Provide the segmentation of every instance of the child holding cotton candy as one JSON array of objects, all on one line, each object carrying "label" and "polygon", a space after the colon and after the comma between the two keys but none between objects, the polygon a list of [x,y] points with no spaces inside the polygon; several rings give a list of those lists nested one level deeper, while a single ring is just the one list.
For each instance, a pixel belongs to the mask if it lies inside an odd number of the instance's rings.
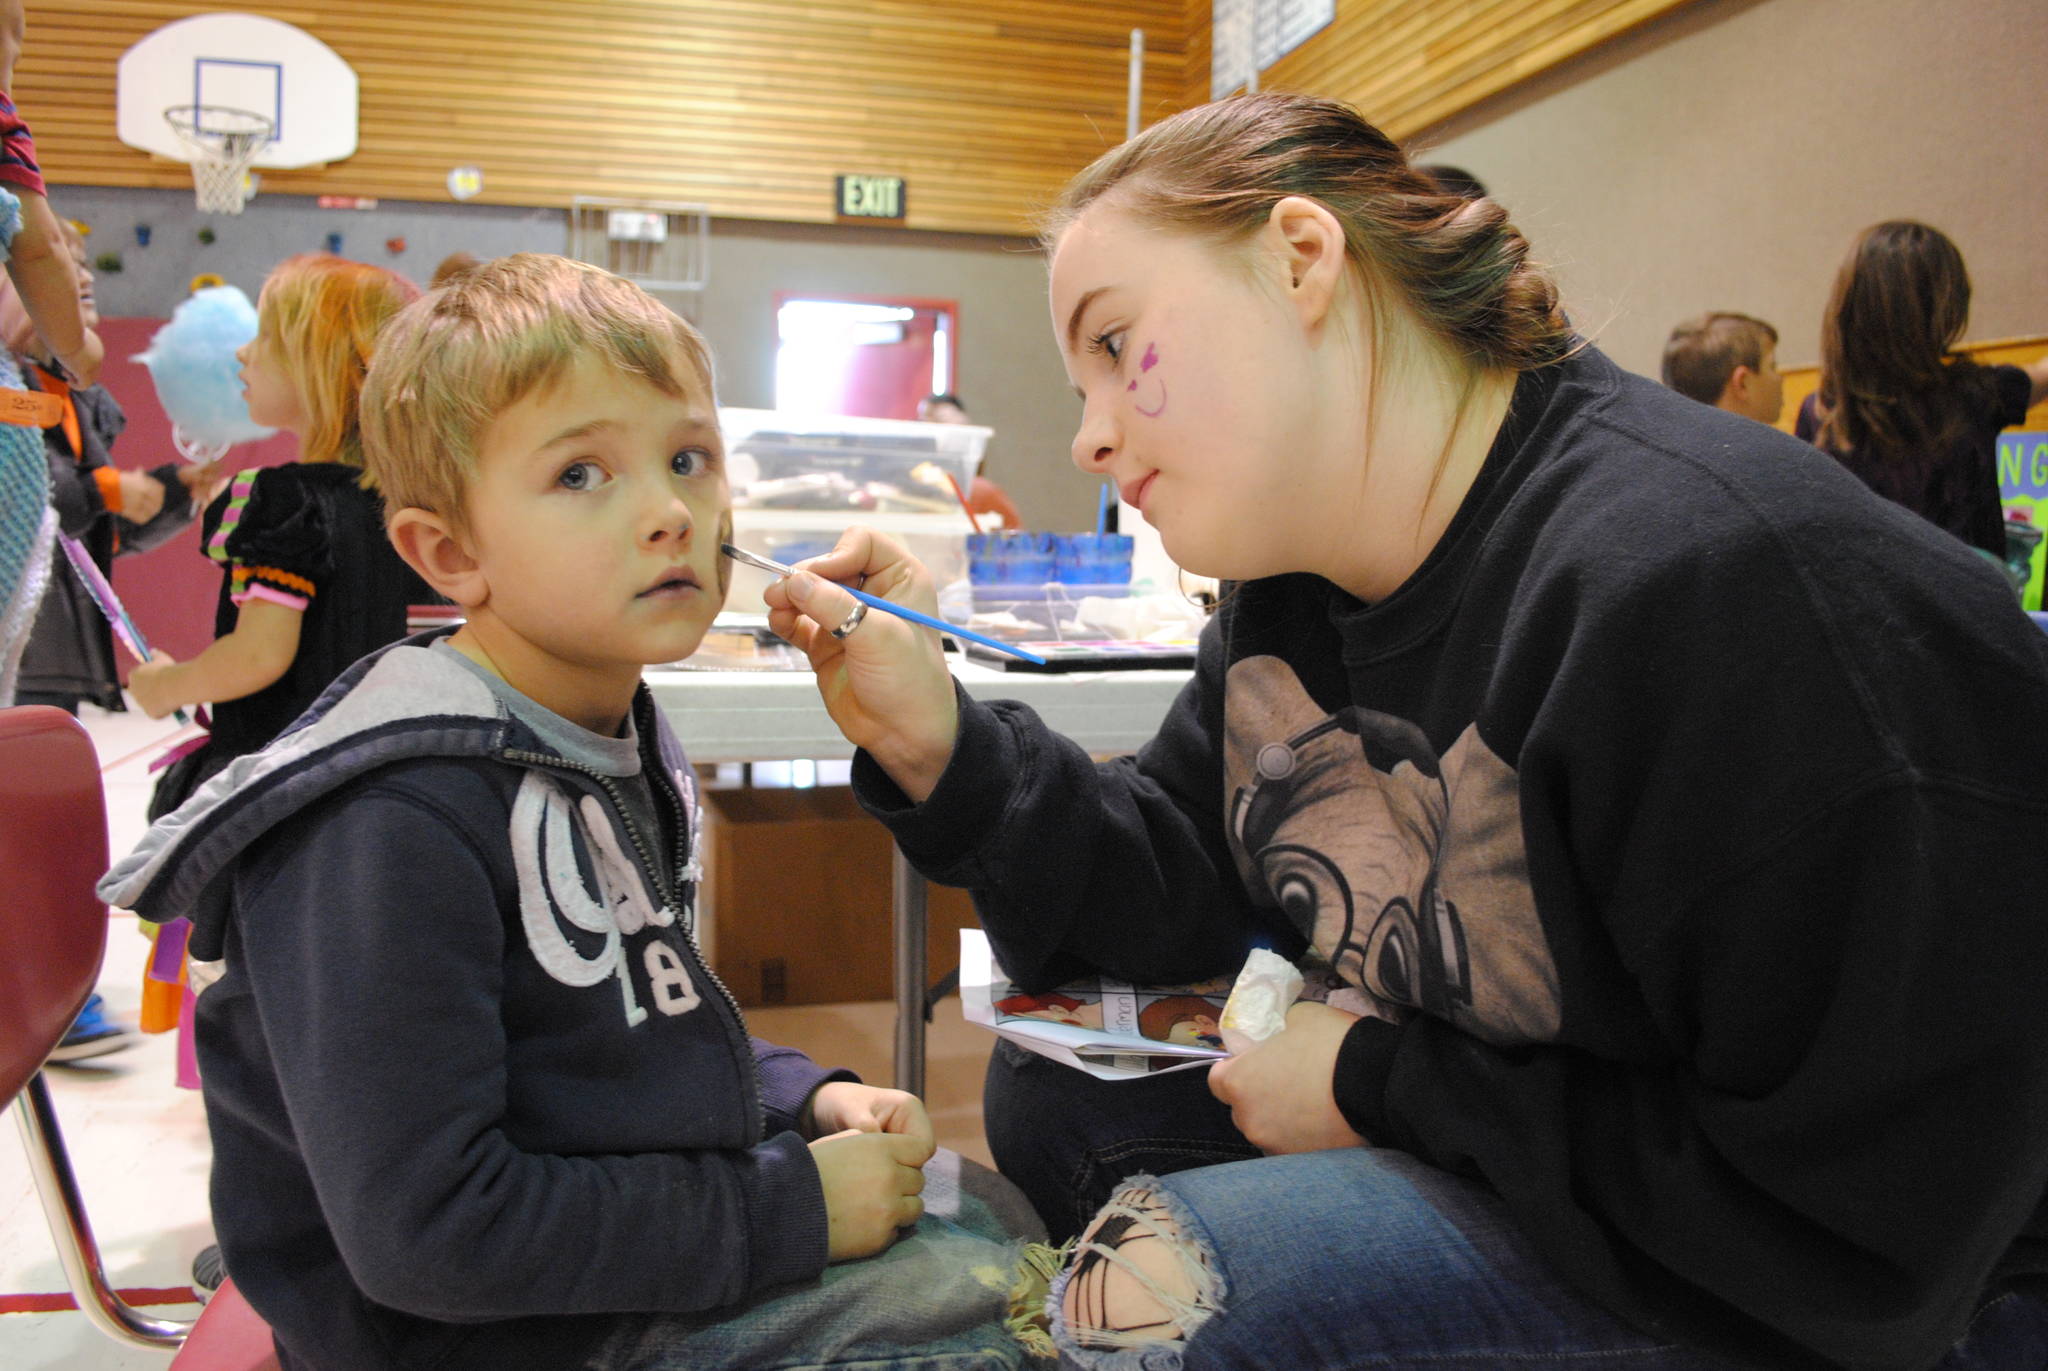
[{"label": "child holding cotton candy", "polygon": [[[411,282],[387,270],[323,253],[288,258],[271,273],[259,297],[257,335],[236,352],[250,421],[294,432],[301,444],[300,461],[240,472],[203,516],[202,549],[223,570],[214,644],[185,663],[159,652],[130,675],[129,692],[152,718],[184,705],[211,705],[211,736],[164,771],[151,803],[150,818],[167,812],[234,758],[261,748],[295,719],[339,672],[367,652],[403,636],[408,605],[434,598],[385,540],[381,500],[363,479],[356,405],[374,341],[383,323],[421,292]],[[160,390],[174,359],[152,359]]]}]

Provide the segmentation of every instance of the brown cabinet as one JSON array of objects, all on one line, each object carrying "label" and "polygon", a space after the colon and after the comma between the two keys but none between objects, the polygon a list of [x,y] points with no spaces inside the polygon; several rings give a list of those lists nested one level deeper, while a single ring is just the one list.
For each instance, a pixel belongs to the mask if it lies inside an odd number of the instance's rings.
[{"label": "brown cabinet", "polygon": [[[845,786],[806,789],[705,789],[705,873],[699,901],[701,936],[717,973],[744,1007],[892,999],[891,874],[892,845],[886,830],[863,813]],[[977,926],[971,900],[964,890],[930,886],[928,985],[958,965],[958,929]]]}]

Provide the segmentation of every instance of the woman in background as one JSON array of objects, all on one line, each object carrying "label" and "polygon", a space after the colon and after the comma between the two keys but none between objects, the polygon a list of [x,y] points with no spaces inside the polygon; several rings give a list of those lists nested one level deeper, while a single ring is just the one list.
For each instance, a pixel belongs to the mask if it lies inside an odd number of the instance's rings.
[{"label": "woman in background", "polygon": [[1823,322],[1821,382],[1800,409],[1795,433],[1831,454],[1872,488],[2002,562],[2007,552],[1995,461],[1997,431],[2021,421],[2029,407],[2048,395],[2048,357],[2028,367],[1981,365],[1951,351],[1965,329],[1972,291],[1962,256],[1952,241],[1933,227],[1911,221],[1885,221],[1863,231],[1839,271]]}]

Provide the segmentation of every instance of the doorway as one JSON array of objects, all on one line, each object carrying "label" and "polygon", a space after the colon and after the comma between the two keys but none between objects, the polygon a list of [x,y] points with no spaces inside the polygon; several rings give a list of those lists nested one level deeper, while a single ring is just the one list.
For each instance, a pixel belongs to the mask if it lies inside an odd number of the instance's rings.
[{"label": "doorway", "polygon": [[918,402],[929,394],[951,391],[956,370],[958,311],[955,301],[896,297],[814,295],[778,292],[775,406],[778,411],[891,419],[916,419]]}]

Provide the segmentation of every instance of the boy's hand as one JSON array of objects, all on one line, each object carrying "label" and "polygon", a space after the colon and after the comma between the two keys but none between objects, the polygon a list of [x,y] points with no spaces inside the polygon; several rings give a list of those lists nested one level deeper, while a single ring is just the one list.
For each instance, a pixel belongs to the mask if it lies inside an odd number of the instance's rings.
[{"label": "boy's hand", "polygon": [[923,1215],[921,1166],[934,1151],[929,1141],[912,1135],[860,1132],[850,1129],[809,1143],[819,1173],[828,1215],[828,1254],[831,1261],[870,1256],[893,1244],[899,1229],[912,1225]]},{"label": "boy's hand", "polygon": [[868,752],[915,803],[927,798],[951,757],[958,730],[957,702],[937,632],[872,609],[843,640],[832,635],[858,603],[840,586],[859,583],[866,592],[935,616],[938,605],[927,570],[895,539],[858,527],[847,530],[832,553],[802,563],[800,574],[771,585],[765,594],[771,628],[807,654],[828,712],[847,739]]},{"label": "boy's hand", "polygon": [[148,717],[155,719],[167,716],[182,702],[176,699],[169,688],[171,683],[168,673],[176,664],[175,659],[163,651],[153,649],[150,662],[137,665],[130,673],[127,690]]},{"label": "boy's hand", "polygon": [[122,468],[118,473],[121,495],[121,515],[130,522],[139,525],[148,523],[160,513],[165,501],[166,493],[161,482],[148,472]]},{"label": "boy's hand", "polygon": [[1212,1065],[1207,1080],[1212,1093],[1231,1109],[1233,1121],[1246,1138],[1270,1155],[1366,1145],[1366,1140],[1350,1128],[1334,1099],[1333,1077],[1338,1053],[1346,1034],[1359,1017],[1315,1002],[1299,1002],[1287,1013],[1285,1029],[1241,1055]]},{"label": "boy's hand", "polygon": [[917,1097],[904,1091],[836,1080],[820,1086],[812,1095],[807,1110],[810,1126],[806,1131],[813,1136],[849,1130],[865,1133],[876,1132],[918,1137],[935,1146],[935,1137],[926,1109]]}]

